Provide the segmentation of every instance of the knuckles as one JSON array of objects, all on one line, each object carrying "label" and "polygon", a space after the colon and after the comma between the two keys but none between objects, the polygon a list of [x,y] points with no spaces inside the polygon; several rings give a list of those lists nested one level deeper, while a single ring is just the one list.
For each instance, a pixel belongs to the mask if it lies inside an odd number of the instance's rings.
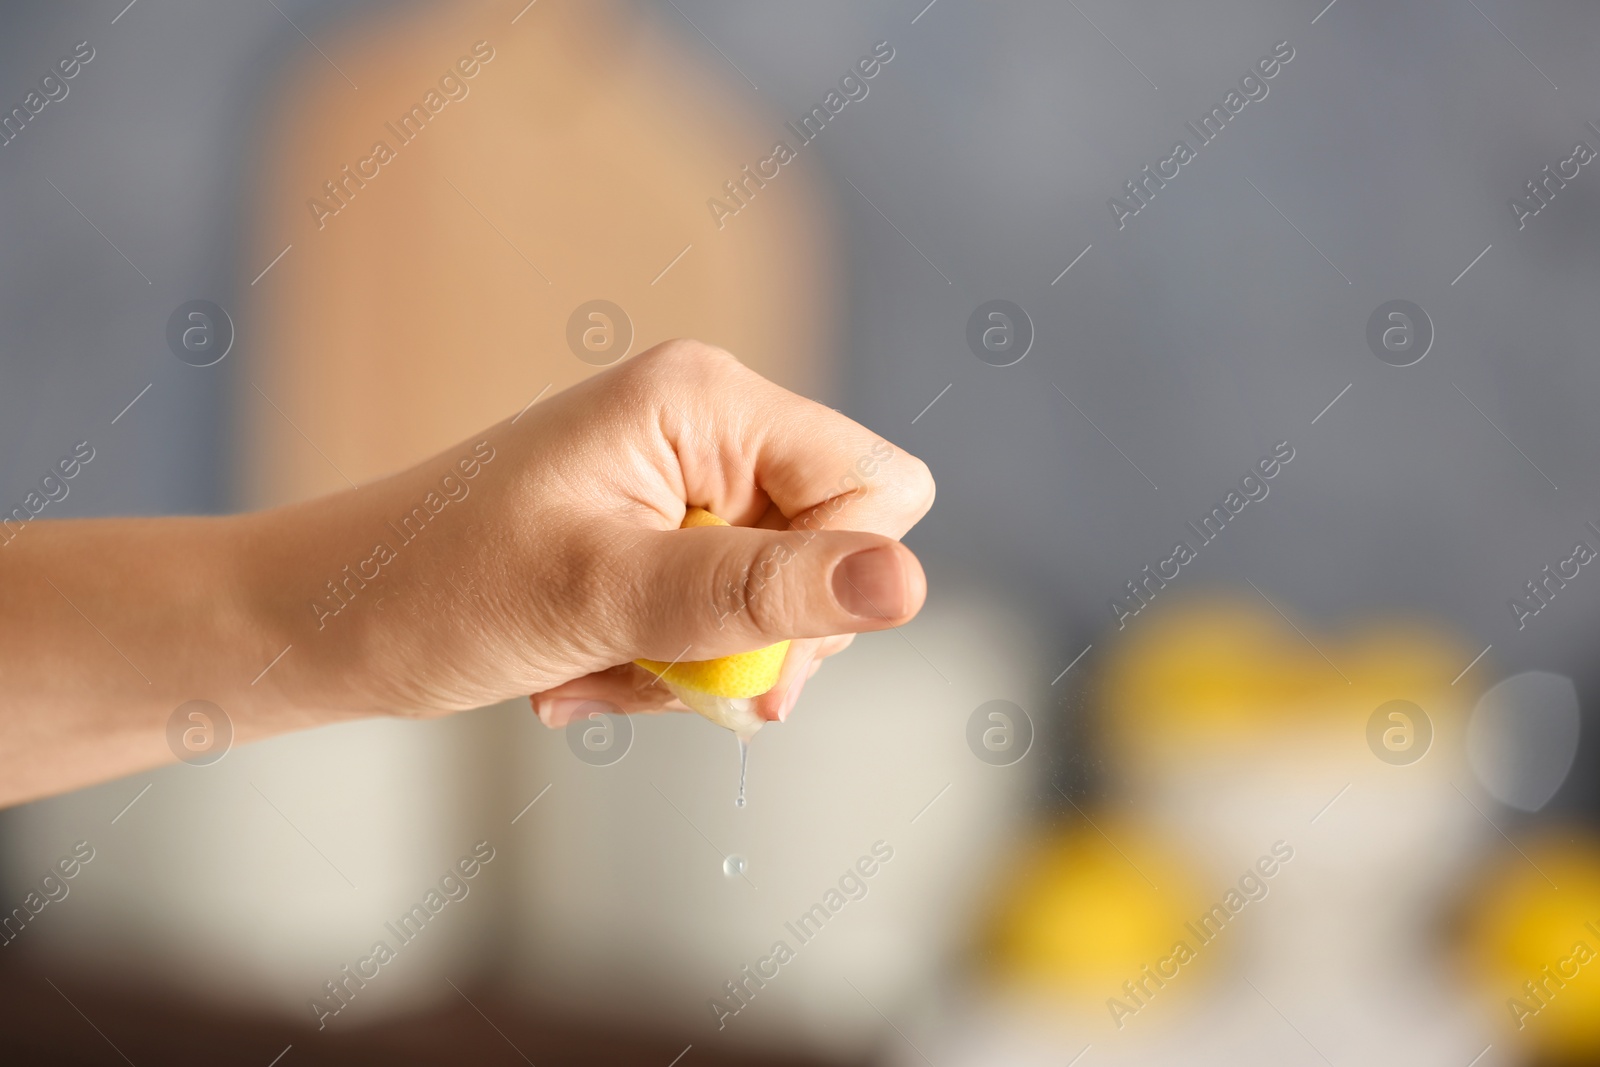
[{"label": "knuckles", "polygon": [[649,410],[675,398],[723,395],[750,372],[724,349],[690,339],[675,339],[660,343],[621,364],[606,374],[606,387],[613,403],[620,407],[635,410]]},{"label": "knuckles", "polygon": [[925,462],[915,457],[908,456],[909,463],[906,480],[908,496],[917,502],[919,518],[930,510],[936,498],[936,483],[931,470]]},{"label": "knuckles", "polygon": [[662,342],[643,352],[625,365],[628,372],[641,377],[658,381],[677,382],[687,378],[691,380],[724,375],[734,368],[743,368],[733,355],[721,348],[692,339],[680,338]]},{"label": "knuckles", "polygon": [[936,498],[936,484],[930,469],[925,462],[903,451],[896,456],[880,491],[894,504],[893,510],[905,518],[907,527],[916,524],[931,508]]},{"label": "knuckles", "polygon": [[791,598],[787,593],[788,586],[783,577],[784,563],[793,556],[778,557],[768,545],[754,555],[732,554],[721,563],[720,587],[737,593],[729,619],[737,619],[742,628],[758,636],[778,640],[788,637],[796,622]]}]

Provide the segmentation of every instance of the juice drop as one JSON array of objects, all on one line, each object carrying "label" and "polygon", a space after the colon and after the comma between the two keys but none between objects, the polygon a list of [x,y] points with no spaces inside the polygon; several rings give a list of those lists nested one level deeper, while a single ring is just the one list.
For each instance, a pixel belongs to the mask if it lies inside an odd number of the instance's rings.
[{"label": "juice drop", "polygon": [[723,870],[726,877],[733,878],[741,876],[746,869],[747,865],[746,861],[742,856],[731,854],[724,859]]},{"label": "juice drop", "polygon": [[743,809],[746,805],[746,781],[750,735],[736,735],[739,747],[739,759],[740,763],[738,792],[735,801],[735,806]]}]

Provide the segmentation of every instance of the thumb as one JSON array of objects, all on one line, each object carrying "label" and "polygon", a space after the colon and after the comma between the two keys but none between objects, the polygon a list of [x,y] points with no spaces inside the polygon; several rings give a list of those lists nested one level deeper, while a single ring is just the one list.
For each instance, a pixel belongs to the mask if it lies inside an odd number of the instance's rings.
[{"label": "thumb", "polygon": [[893,539],[866,532],[790,530],[778,531],[738,527],[715,527],[653,533],[642,546],[635,603],[643,605],[636,645],[648,659],[707,659],[749,650],[787,639],[813,638],[890,628],[907,622],[919,611],[926,597],[926,578],[914,553]]}]

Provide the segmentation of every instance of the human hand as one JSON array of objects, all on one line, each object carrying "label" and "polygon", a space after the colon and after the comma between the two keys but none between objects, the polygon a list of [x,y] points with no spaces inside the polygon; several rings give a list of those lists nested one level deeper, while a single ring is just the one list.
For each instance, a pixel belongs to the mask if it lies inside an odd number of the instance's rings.
[{"label": "human hand", "polygon": [[[272,512],[286,535],[264,551],[302,575],[292,589],[271,578],[283,611],[298,613],[296,647],[310,652],[278,682],[292,691],[309,684],[338,707],[426,715],[473,707],[529,693],[543,722],[563,726],[585,702],[599,699],[629,712],[681,708],[664,685],[632,660],[706,660],[793,638],[777,686],[753,703],[763,719],[783,719],[822,660],[847,646],[855,633],[899,626],[918,613],[927,591],[920,564],[897,540],[929,510],[935,486],[925,465],[854,422],[762,379],[720,349],[674,340],[638,356],[403,474],[321,501]],[[736,528],[678,530],[686,505],[703,506]],[[400,522],[431,494],[438,511],[424,510],[410,527]],[[375,551],[374,536],[392,548],[386,555]]]}]

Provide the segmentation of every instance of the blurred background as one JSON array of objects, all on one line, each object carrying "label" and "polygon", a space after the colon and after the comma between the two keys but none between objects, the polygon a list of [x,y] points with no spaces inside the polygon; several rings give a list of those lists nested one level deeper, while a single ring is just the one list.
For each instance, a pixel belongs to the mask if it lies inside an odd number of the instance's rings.
[{"label": "blurred background", "polygon": [[[1600,8],[1574,0],[1105,2],[582,0],[456,2],[114,0],[0,9],[0,498],[8,508],[81,441],[97,454],[49,516],[231,512],[333,491],[405,466],[665,338],[688,335],[728,348],[762,374],[835,407],[930,462],[940,500],[908,540],[929,567],[929,608],[903,631],[866,636],[815,679],[792,720],[753,746],[748,807],[735,809],[735,745],[707,722],[676,715],[547,732],[521,701],[433,722],[360,722],[246,747],[0,813],[0,1046],[21,1062],[872,1064],[1432,1064],[1489,1067],[1600,1063],[1600,797],[1595,770],[1600,529],[1599,396],[1600,82]],[[77,863],[60,899],[29,898],[64,858]],[[397,936],[414,905],[432,915],[421,934]],[[398,949],[369,979],[376,941]]]}]

